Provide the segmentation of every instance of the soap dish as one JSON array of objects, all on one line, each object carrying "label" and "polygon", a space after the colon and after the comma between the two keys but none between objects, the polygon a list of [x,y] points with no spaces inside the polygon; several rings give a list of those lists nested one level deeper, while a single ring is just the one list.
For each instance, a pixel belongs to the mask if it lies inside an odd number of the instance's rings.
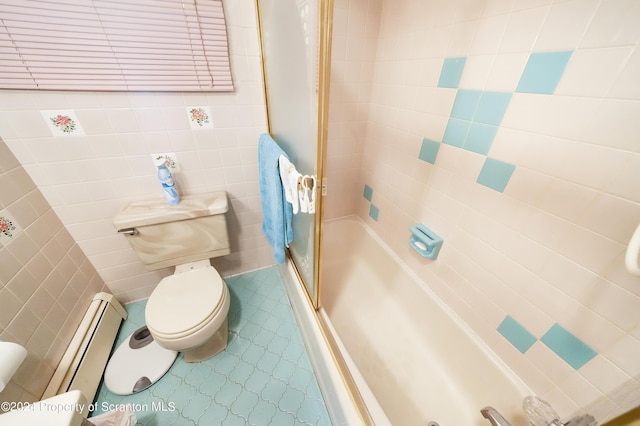
[{"label": "soap dish", "polygon": [[409,227],[412,234],[409,244],[415,251],[419,253],[422,257],[435,260],[438,255],[443,243],[443,239],[424,225],[420,224]]}]

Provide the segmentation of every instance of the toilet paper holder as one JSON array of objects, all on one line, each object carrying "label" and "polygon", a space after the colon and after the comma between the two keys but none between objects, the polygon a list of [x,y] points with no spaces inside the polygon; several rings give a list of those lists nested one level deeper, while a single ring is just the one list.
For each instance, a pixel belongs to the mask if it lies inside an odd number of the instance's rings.
[{"label": "toilet paper holder", "polygon": [[409,228],[412,234],[412,235],[409,241],[409,246],[411,247],[423,257],[429,259],[435,260],[437,258],[443,243],[443,239],[424,225],[420,224],[416,224]]}]

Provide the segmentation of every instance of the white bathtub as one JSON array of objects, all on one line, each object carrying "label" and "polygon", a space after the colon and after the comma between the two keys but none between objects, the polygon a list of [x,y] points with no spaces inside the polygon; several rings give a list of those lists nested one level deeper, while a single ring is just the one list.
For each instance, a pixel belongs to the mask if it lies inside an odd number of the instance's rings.
[{"label": "white bathtub", "polygon": [[339,339],[359,372],[354,372],[354,376],[363,378],[388,419],[376,414],[376,402],[369,404],[376,424],[411,425],[425,425],[431,420],[442,426],[487,426],[491,423],[480,415],[481,408],[490,404],[515,426],[527,426],[521,407],[521,400],[531,392],[505,367],[452,311],[438,299],[358,217],[350,216],[326,224],[323,230],[324,235],[321,304]]}]

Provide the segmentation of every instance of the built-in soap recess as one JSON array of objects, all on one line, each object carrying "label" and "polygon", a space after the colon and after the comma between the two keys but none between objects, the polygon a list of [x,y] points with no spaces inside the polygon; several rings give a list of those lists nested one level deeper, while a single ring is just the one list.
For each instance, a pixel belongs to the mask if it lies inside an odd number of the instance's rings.
[{"label": "built-in soap recess", "polygon": [[415,251],[419,253],[422,257],[435,260],[438,255],[443,243],[443,239],[424,225],[420,224],[417,224],[409,228],[412,233],[409,244]]}]

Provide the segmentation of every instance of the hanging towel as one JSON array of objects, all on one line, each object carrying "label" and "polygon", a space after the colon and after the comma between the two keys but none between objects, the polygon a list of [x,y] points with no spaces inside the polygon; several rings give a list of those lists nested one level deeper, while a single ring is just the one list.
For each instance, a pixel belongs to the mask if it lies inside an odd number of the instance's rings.
[{"label": "hanging towel", "polygon": [[297,190],[299,180],[303,177],[285,155],[281,155],[279,158],[279,171],[285,194],[286,201],[291,203],[293,214],[297,214],[299,209],[299,202]]},{"label": "hanging towel", "polygon": [[269,243],[273,247],[275,261],[280,264],[285,262],[285,247],[293,240],[292,219],[292,205],[285,202],[284,191],[279,170],[279,159],[281,155],[287,157],[285,153],[268,134],[262,134],[259,139],[258,148],[258,160],[260,193],[263,215],[262,229]]}]

